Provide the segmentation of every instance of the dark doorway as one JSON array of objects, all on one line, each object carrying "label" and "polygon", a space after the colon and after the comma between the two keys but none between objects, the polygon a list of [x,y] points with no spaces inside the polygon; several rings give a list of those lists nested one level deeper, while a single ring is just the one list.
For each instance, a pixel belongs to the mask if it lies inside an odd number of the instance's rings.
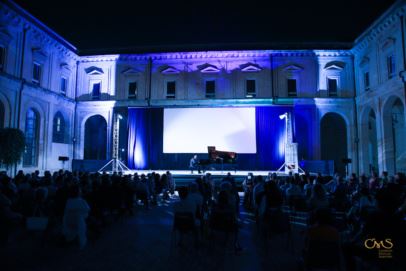
[{"label": "dark doorway", "polygon": [[93,160],[106,160],[107,138],[107,125],[106,121],[101,115],[96,115],[91,117],[86,121],[85,126],[85,131],[84,154],[84,159]]},{"label": "dark doorway", "polygon": [[321,119],[321,160],[334,160],[335,171],[343,175],[346,173],[345,166],[342,160],[348,157],[347,146],[347,135],[346,122],[339,114],[335,113],[328,113]]}]

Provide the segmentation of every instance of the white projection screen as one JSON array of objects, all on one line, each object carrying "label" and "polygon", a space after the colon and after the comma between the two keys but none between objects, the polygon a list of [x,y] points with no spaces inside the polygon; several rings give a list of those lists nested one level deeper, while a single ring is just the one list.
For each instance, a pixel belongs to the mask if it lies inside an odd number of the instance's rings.
[{"label": "white projection screen", "polygon": [[226,151],[231,151],[239,153],[256,153],[256,136],[255,113],[255,108],[172,108],[164,109],[164,122],[163,153],[207,153],[207,146],[215,146],[217,150]]}]

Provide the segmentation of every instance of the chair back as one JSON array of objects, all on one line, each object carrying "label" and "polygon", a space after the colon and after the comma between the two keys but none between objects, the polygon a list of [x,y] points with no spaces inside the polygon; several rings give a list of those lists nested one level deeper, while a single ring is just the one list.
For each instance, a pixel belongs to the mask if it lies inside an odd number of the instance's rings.
[{"label": "chair back", "polygon": [[339,266],[340,260],[340,247],[338,241],[331,241],[313,240],[309,240],[308,249],[305,258],[305,260],[307,267],[318,268],[331,268]]},{"label": "chair back", "polygon": [[185,232],[194,230],[195,226],[194,214],[189,212],[175,212],[174,219],[174,230],[178,230],[182,232]]},{"label": "chair back", "polygon": [[269,229],[272,233],[284,233],[290,231],[290,222],[289,215],[285,213],[279,208],[268,208],[266,212],[264,220],[266,225],[268,225]]},{"label": "chair back", "polygon": [[231,232],[235,230],[236,224],[236,220],[234,214],[231,212],[227,212],[215,211],[215,210],[211,213],[210,218],[210,228],[213,230],[228,232]]}]

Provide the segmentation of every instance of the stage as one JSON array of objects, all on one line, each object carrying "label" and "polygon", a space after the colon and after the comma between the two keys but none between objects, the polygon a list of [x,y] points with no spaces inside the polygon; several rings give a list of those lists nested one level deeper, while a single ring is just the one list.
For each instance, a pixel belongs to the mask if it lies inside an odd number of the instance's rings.
[{"label": "stage", "polygon": [[[169,170],[171,173],[174,179],[177,186],[187,185],[188,184],[195,181],[197,177],[198,178],[205,175],[205,174],[210,173],[214,182],[219,183],[230,172],[235,181],[239,187],[248,174],[251,173],[255,176],[262,175],[260,176],[267,177],[269,173],[276,173],[280,177],[285,177],[289,175],[284,172],[268,171],[228,171],[214,170],[210,170],[200,173],[195,169],[192,174],[190,170]],[[167,172],[168,170],[130,170],[128,171],[123,171],[123,175],[132,175],[136,173],[139,175],[144,174],[146,175],[153,172],[157,173],[161,175]],[[106,173],[111,173],[110,171]]]}]

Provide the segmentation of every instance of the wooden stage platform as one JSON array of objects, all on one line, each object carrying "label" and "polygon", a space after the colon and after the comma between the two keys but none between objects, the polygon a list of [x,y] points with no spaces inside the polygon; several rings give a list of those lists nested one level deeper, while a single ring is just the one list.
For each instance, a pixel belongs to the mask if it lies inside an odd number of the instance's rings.
[{"label": "wooden stage platform", "polygon": [[[261,175],[265,177],[270,173],[276,173],[276,171],[229,171],[214,170],[210,170],[200,173],[195,169],[192,174],[190,170],[169,170],[170,171],[175,181],[177,186],[186,185],[195,181],[195,179],[208,173],[210,173],[213,179],[216,183],[221,181],[230,172],[233,178],[234,178],[237,185],[241,185],[246,176],[251,172],[254,176]],[[161,175],[167,172],[168,170],[132,170],[123,172],[123,174],[133,174],[138,173],[139,175],[144,174],[146,175],[150,173],[155,172]],[[276,174],[279,176],[288,176],[284,172],[280,172]]]}]

